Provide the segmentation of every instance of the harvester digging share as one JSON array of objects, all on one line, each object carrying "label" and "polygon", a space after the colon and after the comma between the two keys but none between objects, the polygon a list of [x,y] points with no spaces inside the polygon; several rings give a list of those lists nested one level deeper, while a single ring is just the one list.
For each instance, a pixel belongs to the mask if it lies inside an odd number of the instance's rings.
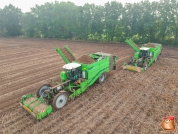
[{"label": "harvester digging share", "polygon": [[74,98],[78,96],[87,90],[87,88],[96,82],[100,83],[104,82],[104,81],[106,77],[106,72],[108,72],[111,70],[115,70],[116,68],[116,63],[117,57],[111,54],[100,52],[94,53],[89,55],[85,55],[80,58],[77,61],[68,46],[66,46],[62,49],[56,48],[56,50],[61,56],[66,64],[63,67],[64,71],[60,72],[60,78],[61,82],[54,82],[58,84],[52,87],[50,84],[45,84],[38,89],[37,91],[37,95],[32,94],[24,95],[23,95],[21,99],[21,103],[22,107],[34,116],[37,120],[41,120],[42,119],[51,113],[53,108],[58,109],[62,108],[66,104],[68,99]]},{"label": "harvester digging share", "polygon": [[156,62],[158,56],[161,54],[162,46],[161,44],[153,43],[144,44],[139,48],[131,39],[127,39],[126,42],[127,44],[131,46],[131,47],[135,52],[134,57],[131,57],[130,61],[128,63],[124,63],[124,64],[123,68],[127,70],[139,72],[141,72],[145,71],[148,67],[152,65],[153,62]]}]

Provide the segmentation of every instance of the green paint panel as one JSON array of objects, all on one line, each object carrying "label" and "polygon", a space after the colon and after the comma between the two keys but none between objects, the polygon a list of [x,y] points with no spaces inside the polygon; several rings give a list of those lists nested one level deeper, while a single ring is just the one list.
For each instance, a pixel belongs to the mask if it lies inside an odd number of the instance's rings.
[{"label": "green paint panel", "polygon": [[67,79],[67,75],[65,71],[61,71],[63,72],[60,72],[60,77],[62,81],[65,81]]}]

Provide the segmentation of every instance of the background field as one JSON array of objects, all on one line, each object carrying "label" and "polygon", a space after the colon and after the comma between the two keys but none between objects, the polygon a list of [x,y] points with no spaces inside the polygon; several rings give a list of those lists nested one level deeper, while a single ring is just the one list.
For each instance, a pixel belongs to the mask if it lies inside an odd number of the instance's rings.
[{"label": "background field", "polygon": [[[124,44],[95,43],[77,42],[43,39],[36,39],[0,38],[0,103],[1,127],[2,133],[15,134],[15,133],[22,134],[28,133],[31,134],[49,133],[60,134],[64,133],[77,134],[83,134],[98,133],[103,134],[107,133],[126,134],[157,134],[161,133],[161,128],[159,125],[161,122],[163,117],[170,115],[174,115],[178,123],[178,48],[163,46],[162,54],[154,64],[143,73],[136,73],[124,70],[121,67],[124,62],[127,62],[134,52],[128,45]],[[35,93],[39,86],[50,81],[51,78],[56,81],[59,80],[59,72],[62,71],[62,66],[64,63],[62,59],[55,50],[55,47],[62,47],[67,44],[71,49],[76,57],[78,58],[85,54],[93,53],[99,51],[110,53],[117,55],[119,58],[117,62],[117,70],[107,74],[107,78],[105,82],[101,84],[95,84],[89,88],[89,90],[74,100],[69,101],[67,105],[62,109],[54,112],[40,122],[37,122],[33,117],[20,107],[19,103],[22,95],[33,92]]]}]

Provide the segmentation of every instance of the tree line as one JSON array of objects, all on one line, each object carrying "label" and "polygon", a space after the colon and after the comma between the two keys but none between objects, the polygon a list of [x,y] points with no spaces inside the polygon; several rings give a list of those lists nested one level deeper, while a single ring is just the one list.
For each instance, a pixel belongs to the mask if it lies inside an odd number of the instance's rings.
[{"label": "tree line", "polygon": [[152,2],[147,1],[149,0],[145,0],[138,3],[129,3],[123,4],[119,2],[114,1],[105,3],[105,6],[98,6],[94,4],[87,4],[87,3],[83,6],[77,6],[71,2],[58,2],[50,3],[48,2],[42,5],[37,5],[32,8],[30,12],[22,13],[20,9],[10,4],[2,9],[0,9],[0,36],[23,36],[27,37],[48,38],[52,38],[93,41],[116,42],[124,42],[126,38],[131,38],[138,43],[155,42],[167,45],[178,45],[178,0],[163,0]]}]

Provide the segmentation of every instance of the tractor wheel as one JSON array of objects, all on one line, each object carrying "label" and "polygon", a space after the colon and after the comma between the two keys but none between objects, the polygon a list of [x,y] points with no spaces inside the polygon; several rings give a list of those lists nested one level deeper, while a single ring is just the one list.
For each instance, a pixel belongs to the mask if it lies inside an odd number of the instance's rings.
[{"label": "tractor wheel", "polygon": [[65,92],[60,92],[54,97],[53,102],[52,104],[54,108],[59,109],[63,107],[67,102],[68,98],[68,94]]},{"label": "tractor wheel", "polygon": [[103,83],[105,81],[106,77],[106,73],[104,73],[100,75],[97,81],[98,84]]},{"label": "tractor wheel", "polygon": [[145,62],[143,66],[144,70],[147,70],[148,64],[146,63]]},{"label": "tractor wheel", "polygon": [[40,87],[37,91],[37,95],[38,97],[43,96],[41,97],[45,98],[49,95],[43,91],[50,90],[48,89],[52,86],[49,84],[44,84],[44,85]]}]

